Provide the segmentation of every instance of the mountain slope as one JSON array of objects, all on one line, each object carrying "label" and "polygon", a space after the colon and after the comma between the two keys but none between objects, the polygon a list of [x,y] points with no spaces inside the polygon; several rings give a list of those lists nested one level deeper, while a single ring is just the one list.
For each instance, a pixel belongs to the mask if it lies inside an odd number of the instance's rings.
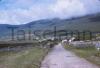
[{"label": "mountain slope", "polygon": [[61,19],[57,18],[51,19],[47,19],[35,21],[25,24],[19,25],[13,25],[1,24],[0,27],[0,35],[1,37],[4,36],[10,35],[11,31],[6,27],[19,27],[16,29],[24,29],[26,32],[31,25],[32,31],[37,30],[43,30],[52,29],[53,30],[55,26],[56,26],[59,31],[59,29],[62,30],[60,29],[73,30],[77,30],[81,31],[85,30],[92,31],[100,31],[100,13],[96,13],[98,14],[89,15],[81,17],[79,17],[68,19]]}]

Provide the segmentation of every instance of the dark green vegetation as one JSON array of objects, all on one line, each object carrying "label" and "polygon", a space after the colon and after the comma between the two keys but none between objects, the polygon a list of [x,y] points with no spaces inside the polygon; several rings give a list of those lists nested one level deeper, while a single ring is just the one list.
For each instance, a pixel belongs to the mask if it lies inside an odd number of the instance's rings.
[{"label": "dark green vegetation", "polygon": [[99,66],[100,66],[100,51],[98,51],[94,48],[96,47],[90,47],[82,48],[78,48],[68,45],[66,45],[65,48],[73,52],[77,55],[82,58],[84,58],[89,61]]},{"label": "dark green vegetation", "polygon": [[0,41],[0,48],[9,47],[24,46],[28,46],[27,45],[31,46],[31,45],[35,46],[39,46],[38,41]]}]

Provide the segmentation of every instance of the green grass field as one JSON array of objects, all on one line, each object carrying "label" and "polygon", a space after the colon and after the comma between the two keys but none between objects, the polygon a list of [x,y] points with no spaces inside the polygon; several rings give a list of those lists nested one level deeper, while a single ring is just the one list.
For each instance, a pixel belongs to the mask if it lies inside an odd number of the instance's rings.
[{"label": "green grass field", "polygon": [[98,51],[93,47],[89,47],[81,49],[83,48],[76,48],[72,46],[67,45],[64,47],[68,50],[72,51],[73,52],[77,55],[82,58],[84,58],[90,62],[91,62],[99,66],[100,66],[100,51]]},{"label": "green grass field", "polygon": [[46,55],[49,50],[50,49],[46,49],[37,47],[32,47],[32,48],[24,50],[23,50],[20,52],[0,52],[0,68],[39,68],[40,65],[42,60],[43,60],[44,56]]}]

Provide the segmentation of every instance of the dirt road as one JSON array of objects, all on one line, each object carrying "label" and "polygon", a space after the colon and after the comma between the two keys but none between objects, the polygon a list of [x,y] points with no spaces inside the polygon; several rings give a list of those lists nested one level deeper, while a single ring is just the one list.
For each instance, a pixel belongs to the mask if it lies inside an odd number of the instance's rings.
[{"label": "dirt road", "polygon": [[65,50],[61,44],[57,44],[59,45],[56,45],[53,49],[45,58],[41,65],[41,68],[100,68],[95,65],[89,62],[84,59],[77,56],[73,53],[69,51]]}]

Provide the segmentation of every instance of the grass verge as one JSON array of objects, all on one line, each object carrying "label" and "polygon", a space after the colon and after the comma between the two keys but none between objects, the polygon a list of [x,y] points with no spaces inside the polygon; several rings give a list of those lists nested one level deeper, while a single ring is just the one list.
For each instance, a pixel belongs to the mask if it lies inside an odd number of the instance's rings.
[{"label": "grass verge", "polygon": [[39,68],[40,65],[42,60],[43,60],[44,56],[46,55],[49,50],[50,49],[46,49],[37,47],[32,47],[32,48],[24,50],[23,50],[20,52],[0,52],[0,68]]},{"label": "grass verge", "polygon": [[73,52],[77,55],[82,58],[84,58],[90,62],[91,62],[99,66],[100,66],[100,51],[97,51],[94,47],[80,48],[76,48],[72,46],[68,45],[65,45],[67,46],[63,46],[68,50],[69,50]]}]

